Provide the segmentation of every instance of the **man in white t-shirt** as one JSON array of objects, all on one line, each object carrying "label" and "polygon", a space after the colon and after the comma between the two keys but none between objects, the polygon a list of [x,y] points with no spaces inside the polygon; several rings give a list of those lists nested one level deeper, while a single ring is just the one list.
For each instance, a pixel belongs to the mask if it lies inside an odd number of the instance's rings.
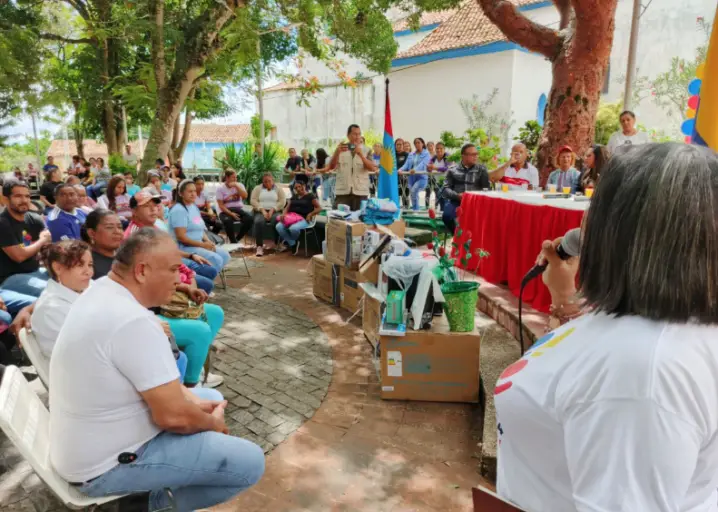
[{"label": "man in white t-shirt", "polygon": [[261,448],[251,442],[229,435],[223,416],[226,402],[201,399],[202,390],[191,392],[180,384],[178,370],[165,334],[158,320],[149,309],[168,303],[179,281],[180,252],[170,236],[158,229],[144,228],[134,234],[120,247],[109,275],[96,281],[73,305],[57,339],[50,366],[50,419],[51,461],[58,473],[87,495],[94,496],[150,491],[150,509],[160,509],[171,505],[163,489],[170,488],[181,510],[196,510],[221,503],[256,483],[264,472],[264,456]]},{"label": "man in white t-shirt", "polygon": [[503,184],[507,184],[510,190],[533,190],[538,188],[539,184],[539,175],[538,171],[533,165],[528,162],[528,151],[526,147],[523,143],[517,143],[511,149],[511,155],[509,160],[489,174],[491,181],[495,182],[499,181]]}]

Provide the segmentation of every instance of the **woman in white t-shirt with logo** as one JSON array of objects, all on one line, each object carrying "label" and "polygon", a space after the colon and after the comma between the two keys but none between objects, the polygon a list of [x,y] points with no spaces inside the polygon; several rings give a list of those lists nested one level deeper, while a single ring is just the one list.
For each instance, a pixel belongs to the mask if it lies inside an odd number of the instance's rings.
[{"label": "woman in white t-shirt with logo", "polygon": [[263,244],[265,231],[275,234],[275,227],[286,203],[286,197],[282,187],[276,185],[272,174],[266,173],[263,177],[261,184],[256,186],[252,191],[250,201],[254,211],[254,217],[253,221],[254,229],[254,235],[257,247],[256,252],[256,256],[261,257],[264,253],[264,249]]},{"label": "woman in white t-shirt with logo", "polygon": [[[716,512],[718,500],[718,262],[718,229],[715,216],[718,203],[718,156],[710,149],[693,145],[669,143],[645,145],[611,158],[595,192],[585,222],[579,266],[580,291],[587,313],[539,339],[523,357],[503,371],[494,390],[498,433],[497,493],[528,512],[576,511]],[[557,278],[572,281],[571,272],[561,272]]]},{"label": "woman in white t-shirt with logo", "polygon": [[607,147],[610,154],[613,154],[617,148],[626,145],[637,145],[649,143],[650,139],[647,133],[642,131],[638,131],[635,126],[636,120],[635,114],[631,111],[626,110],[621,113],[619,117],[621,126],[621,130],[612,134],[608,142]]}]

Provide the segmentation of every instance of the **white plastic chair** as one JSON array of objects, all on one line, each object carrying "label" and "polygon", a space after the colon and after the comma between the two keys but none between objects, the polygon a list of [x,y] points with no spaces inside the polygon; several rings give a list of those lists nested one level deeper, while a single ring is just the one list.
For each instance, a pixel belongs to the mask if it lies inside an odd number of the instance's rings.
[{"label": "white plastic chair", "polygon": [[33,333],[23,328],[19,334],[19,340],[22,348],[31,362],[44,386],[49,390],[49,360],[43,355],[38,342]]},{"label": "white plastic chair", "polygon": [[227,290],[226,277],[244,277],[251,278],[250,270],[249,270],[244,252],[242,249],[242,244],[238,243],[230,243],[221,245],[227,252],[231,254],[238,251],[241,257],[245,267],[246,272],[246,276],[238,274],[234,274],[228,275],[225,268],[221,269],[220,276],[223,289]]},{"label": "white plastic chair", "polygon": [[33,469],[67,507],[78,509],[92,507],[118,499],[123,496],[114,496],[95,498],[84,495],[66,481],[55,471],[50,462],[49,412],[28,383],[19,369],[9,365],[5,370],[0,387],[0,427],[17,448],[23,457],[29,462]]}]

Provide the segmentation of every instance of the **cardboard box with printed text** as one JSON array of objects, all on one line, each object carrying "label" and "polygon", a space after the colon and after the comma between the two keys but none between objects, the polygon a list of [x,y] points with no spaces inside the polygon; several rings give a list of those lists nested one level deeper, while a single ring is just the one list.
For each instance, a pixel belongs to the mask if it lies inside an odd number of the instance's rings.
[{"label": "cardboard box with printed text", "polygon": [[323,255],[315,255],[312,259],[313,281],[313,294],[318,298],[322,300],[338,306],[340,302],[339,284],[340,278],[340,268],[326,261]]},{"label": "cardboard box with printed text", "polygon": [[478,331],[467,333],[450,333],[445,316],[435,317],[431,329],[424,331],[407,330],[406,336],[380,336],[381,354],[381,398],[386,399],[403,399],[425,401],[456,402],[466,402],[475,403],[479,401],[479,375],[480,339]]},{"label": "cardboard box with printed text", "polygon": [[406,225],[403,220],[396,221],[390,225],[377,227],[358,222],[349,222],[342,220],[330,218],[326,228],[326,239],[327,245],[326,258],[328,262],[342,266],[351,270],[357,270],[361,257],[362,236],[366,230],[372,230],[381,231],[388,230],[400,238],[404,238]]}]

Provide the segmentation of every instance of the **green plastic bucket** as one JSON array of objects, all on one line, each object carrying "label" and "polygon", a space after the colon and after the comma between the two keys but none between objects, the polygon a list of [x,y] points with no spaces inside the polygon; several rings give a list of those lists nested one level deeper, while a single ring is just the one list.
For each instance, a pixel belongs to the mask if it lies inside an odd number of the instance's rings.
[{"label": "green plastic bucket", "polygon": [[479,283],[470,281],[457,281],[453,282],[446,282],[440,287],[445,299],[444,308],[449,324],[451,332],[470,332],[474,330],[475,321],[476,306],[478,298],[478,287]]}]

